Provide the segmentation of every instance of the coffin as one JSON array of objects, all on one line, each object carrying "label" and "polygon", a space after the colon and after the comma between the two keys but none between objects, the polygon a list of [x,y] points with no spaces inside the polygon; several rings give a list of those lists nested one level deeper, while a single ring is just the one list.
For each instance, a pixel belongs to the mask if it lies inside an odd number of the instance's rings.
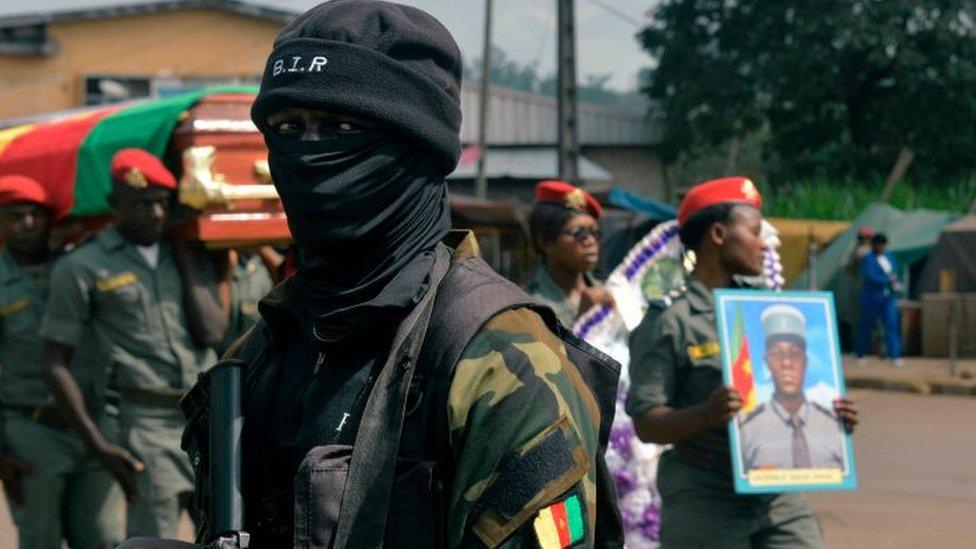
[{"label": "coffin", "polygon": [[213,249],[288,242],[290,238],[286,220],[267,170],[267,151],[260,134],[250,120],[249,112],[256,90],[252,87],[216,87],[178,95],[41,115],[27,119],[0,122],[0,174],[18,174],[33,177],[45,186],[52,198],[52,208],[61,220],[53,237],[56,244],[72,244],[101,228],[110,219],[107,198],[111,188],[109,168],[113,154],[122,148],[139,147],[159,155],[180,180],[178,195],[182,208],[174,215],[173,236],[201,241]]},{"label": "coffin", "polygon": [[208,248],[246,247],[255,245],[285,243],[291,239],[281,203],[271,182],[267,164],[267,150],[261,135],[250,119],[249,113],[254,97],[249,94],[213,94],[205,97],[186,112],[172,134],[168,158],[179,161],[182,168],[179,191],[179,202],[192,211],[174,229],[174,235],[180,238],[202,241]]}]

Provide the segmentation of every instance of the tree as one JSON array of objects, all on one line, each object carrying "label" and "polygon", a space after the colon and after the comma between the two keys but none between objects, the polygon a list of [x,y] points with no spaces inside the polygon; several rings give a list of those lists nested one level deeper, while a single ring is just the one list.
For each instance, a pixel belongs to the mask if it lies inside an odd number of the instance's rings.
[{"label": "tree", "polygon": [[[536,64],[529,64],[521,65],[517,61],[510,59],[504,51],[493,45],[491,57],[491,85],[523,91],[535,92],[539,90],[542,80],[539,74]],[[467,65],[465,75],[480,81],[482,72],[482,62],[480,57]]]},{"label": "tree", "polygon": [[667,125],[666,152],[670,158],[699,152],[761,129],[768,130],[765,151],[774,175],[782,177],[871,177],[885,174],[903,147],[915,151],[915,178],[956,178],[976,170],[976,0],[668,0],[656,8],[652,24],[638,35],[644,46],[658,61],[646,92],[661,103]]},{"label": "tree", "polygon": [[[504,51],[497,47],[492,48],[491,84],[495,86],[545,95],[555,96],[557,87],[557,79],[555,74],[541,75],[536,64],[521,64],[511,59]],[[608,74],[602,75],[586,74],[577,89],[580,101],[613,106],[627,106],[642,105],[647,101],[636,92],[619,92],[606,86],[612,75]],[[477,80],[481,78],[482,64],[480,59],[476,59],[467,64],[464,71],[466,76]]]}]

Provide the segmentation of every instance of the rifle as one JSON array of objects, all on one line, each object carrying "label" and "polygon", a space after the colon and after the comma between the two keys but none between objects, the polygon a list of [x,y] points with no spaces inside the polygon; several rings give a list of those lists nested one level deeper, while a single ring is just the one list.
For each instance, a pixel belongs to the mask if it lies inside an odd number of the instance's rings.
[{"label": "rifle", "polygon": [[208,447],[206,469],[206,489],[210,495],[206,511],[207,521],[206,538],[203,544],[195,544],[166,539],[132,538],[122,543],[117,549],[247,549],[251,537],[243,529],[243,499],[241,491],[241,435],[243,424],[241,405],[241,390],[242,370],[248,363],[234,359],[227,359],[219,362],[205,374],[206,382],[198,384],[184,400],[191,401],[183,404],[193,409],[193,403],[200,403],[200,394],[207,392],[200,387],[209,385],[209,397],[206,401]]},{"label": "rifle", "polygon": [[221,360],[208,373],[211,394],[208,405],[209,433],[209,454],[208,473],[210,495],[207,513],[212,538],[208,546],[214,549],[243,549],[249,546],[249,534],[243,531],[243,499],[241,491],[241,435],[243,424],[241,405],[241,386],[242,372],[246,365],[244,361],[233,359]]}]

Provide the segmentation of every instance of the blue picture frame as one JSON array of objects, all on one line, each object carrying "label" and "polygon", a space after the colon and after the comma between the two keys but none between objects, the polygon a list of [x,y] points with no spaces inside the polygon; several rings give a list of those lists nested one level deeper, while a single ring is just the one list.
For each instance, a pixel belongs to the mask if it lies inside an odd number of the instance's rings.
[{"label": "blue picture frame", "polygon": [[[833,412],[833,400],[846,395],[833,294],[828,292],[788,291],[781,292],[733,289],[714,290],[717,327],[721,351],[723,378],[726,385],[747,389],[751,396],[743,395],[747,408],[728,423],[734,485],[736,493],[747,494],[804,491],[853,490],[858,486],[854,453],[851,438]],[[791,394],[789,389],[776,390],[777,384],[768,366],[765,345],[770,333],[775,347],[769,361],[778,366],[780,388],[792,383],[794,396],[797,380],[788,377],[781,365],[803,356],[802,403],[794,415],[804,417],[798,434],[790,421],[797,421],[778,403],[789,399],[772,397]],[[780,349],[795,350],[787,345],[799,333],[803,333],[804,352],[783,355]]]}]

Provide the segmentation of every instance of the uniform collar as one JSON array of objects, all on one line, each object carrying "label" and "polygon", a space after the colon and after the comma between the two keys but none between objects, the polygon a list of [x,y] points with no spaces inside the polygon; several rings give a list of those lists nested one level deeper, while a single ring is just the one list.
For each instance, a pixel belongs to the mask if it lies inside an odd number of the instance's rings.
[{"label": "uniform collar", "polygon": [[[98,234],[95,238],[105,251],[110,252],[128,251],[132,257],[136,258],[148,267],[152,268],[133,243],[124,238],[115,226],[109,226]],[[159,258],[157,262],[157,267],[165,261],[169,250],[169,244],[167,239],[164,237],[157,242],[159,247]]]},{"label": "uniform collar", "polygon": [[[778,417],[785,423],[789,424],[792,417],[778,401],[774,397],[770,399],[771,406]],[[804,400],[796,415],[799,420],[801,425],[805,425],[808,419],[810,406],[809,402],[804,397]]]},{"label": "uniform collar", "polygon": [[26,275],[21,267],[13,258],[6,247],[0,248],[0,282],[7,284],[14,282]]},{"label": "uniform collar", "polygon": [[[546,266],[544,262],[540,262],[537,266],[534,274],[532,278],[533,283],[544,297],[552,301],[560,302],[566,299],[567,295],[563,288],[557,283]],[[595,284],[592,276],[588,273],[584,273],[584,281],[587,286],[594,286]]]},{"label": "uniform collar", "polygon": [[117,251],[125,247],[129,242],[123,238],[116,227],[110,226],[102,231],[97,237],[99,244],[107,251]]},{"label": "uniform collar", "polygon": [[686,298],[693,313],[710,313],[714,311],[714,304],[712,294],[696,277],[692,276],[688,278]]}]

